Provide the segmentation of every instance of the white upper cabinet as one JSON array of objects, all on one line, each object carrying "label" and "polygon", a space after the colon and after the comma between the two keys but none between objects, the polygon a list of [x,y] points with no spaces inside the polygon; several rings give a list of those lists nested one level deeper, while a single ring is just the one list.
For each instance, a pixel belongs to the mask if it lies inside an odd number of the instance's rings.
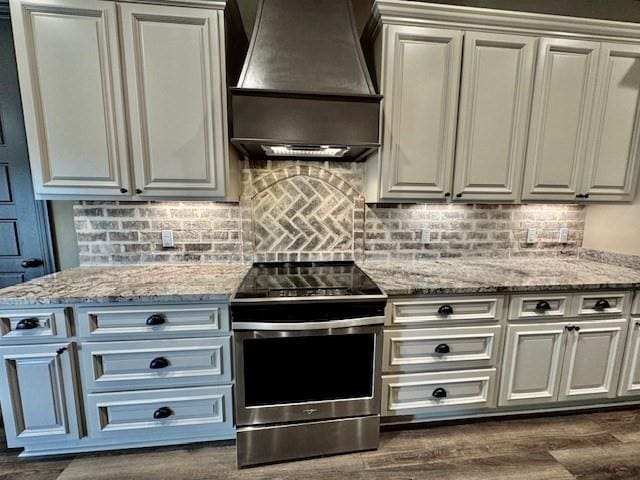
[{"label": "white upper cabinet", "polygon": [[[231,162],[227,134],[226,80],[224,13],[220,1],[198,8],[91,0],[11,0],[12,19],[35,192],[39,198],[116,199],[208,198],[237,201],[239,181],[235,157]],[[125,120],[125,97],[128,116]]]},{"label": "white upper cabinet", "polygon": [[223,27],[223,11],[152,5],[126,4],[119,5],[122,26],[133,158],[136,187],[140,196],[182,197],[201,196],[222,197],[225,193],[226,117],[223,51],[221,31]]},{"label": "white upper cabinet", "polygon": [[599,43],[586,41],[558,39],[540,39],[538,58],[523,196],[524,200],[554,200],[575,201],[580,192],[582,168],[586,160],[590,118],[593,104],[598,64]]},{"label": "white upper cabinet", "polygon": [[382,185],[381,198],[414,200],[445,199],[450,193],[453,168],[463,32],[459,31],[439,30],[419,27],[391,26],[386,33],[385,52],[385,67],[381,73],[384,99],[383,144],[380,154],[382,163]]},{"label": "white upper cabinet", "polygon": [[12,20],[33,181],[36,195],[109,195],[126,196],[129,186],[128,162],[121,79],[116,8],[115,3],[95,0],[43,0],[27,1],[11,0]]},{"label": "white upper cabinet", "polygon": [[514,202],[519,199],[526,146],[533,80],[534,62],[536,39],[532,37],[469,32],[465,36],[455,172],[454,199],[463,201],[488,200]]},{"label": "white upper cabinet", "polygon": [[588,200],[603,201],[630,201],[634,199],[640,170],[638,148],[640,129],[638,124],[640,89],[640,45],[627,45],[603,43],[600,55],[599,79],[590,137],[590,147],[583,177],[582,194],[588,194]]}]

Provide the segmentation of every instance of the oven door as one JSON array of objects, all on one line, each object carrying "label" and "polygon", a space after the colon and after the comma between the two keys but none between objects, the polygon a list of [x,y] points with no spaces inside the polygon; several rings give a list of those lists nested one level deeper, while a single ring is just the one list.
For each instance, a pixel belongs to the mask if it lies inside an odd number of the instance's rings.
[{"label": "oven door", "polygon": [[382,325],[317,330],[234,331],[236,386],[236,424],[240,426],[373,415],[380,414],[380,382]]}]

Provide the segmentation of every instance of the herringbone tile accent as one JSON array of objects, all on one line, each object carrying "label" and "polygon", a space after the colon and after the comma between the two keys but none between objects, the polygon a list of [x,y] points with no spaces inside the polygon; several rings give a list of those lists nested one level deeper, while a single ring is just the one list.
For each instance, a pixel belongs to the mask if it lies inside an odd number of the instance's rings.
[{"label": "herringbone tile accent", "polygon": [[256,255],[265,254],[280,255],[284,254],[310,252],[338,254],[352,256],[354,245],[354,202],[341,191],[324,181],[311,177],[298,175],[284,179],[270,186],[255,196],[252,201],[255,250]]}]

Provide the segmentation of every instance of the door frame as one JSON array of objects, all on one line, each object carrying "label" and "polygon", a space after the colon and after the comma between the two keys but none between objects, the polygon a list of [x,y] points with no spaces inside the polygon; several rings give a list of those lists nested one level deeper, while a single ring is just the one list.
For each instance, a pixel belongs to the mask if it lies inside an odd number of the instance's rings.
[{"label": "door frame", "polygon": [[[32,190],[31,198],[34,203],[37,222],[37,226],[38,236],[43,249],[41,256],[43,263],[43,269],[46,275],[56,271],[56,260],[54,256],[53,250],[52,231],[50,219],[48,203],[46,201],[36,200]],[[11,20],[8,0],[0,0],[0,20]],[[31,167],[27,157],[27,167],[31,177]]]}]

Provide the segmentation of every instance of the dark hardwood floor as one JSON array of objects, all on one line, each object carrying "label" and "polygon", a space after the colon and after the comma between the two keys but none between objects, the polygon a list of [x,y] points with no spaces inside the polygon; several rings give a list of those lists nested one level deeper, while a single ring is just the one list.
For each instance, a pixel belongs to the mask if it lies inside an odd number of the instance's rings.
[{"label": "dark hardwood floor", "polygon": [[0,447],[0,480],[221,480],[225,479],[244,480],[443,480],[595,480],[640,479],[640,408],[536,418],[522,418],[481,421],[442,426],[431,426],[382,432],[380,450],[239,470],[235,466],[235,448],[232,443],[124,451],[37,460],[18,460],[16,450],[7,450],[3,443]]}]

